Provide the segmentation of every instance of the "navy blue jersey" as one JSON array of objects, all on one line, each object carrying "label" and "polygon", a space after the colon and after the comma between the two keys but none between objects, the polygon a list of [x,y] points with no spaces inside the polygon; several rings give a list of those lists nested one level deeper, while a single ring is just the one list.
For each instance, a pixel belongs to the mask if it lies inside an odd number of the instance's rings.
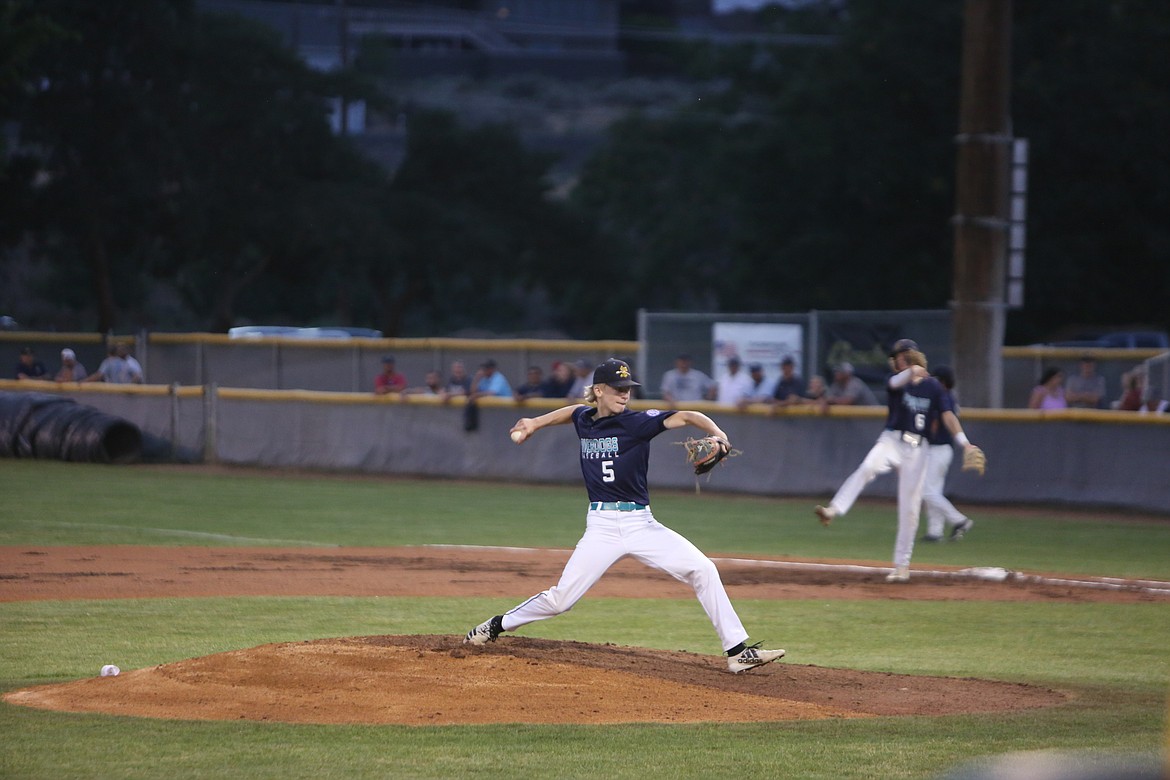
[{"label": "navy blue jersey", "polygon": [[618,414],[598,419],[594,408],[583,406],[573,412],[572,419],[580,440],[581,452],[581,467],[589,500],[602,502],[621,501],[649,504],[647,476],[651,440],[665,429],[665,421],[674,411],[649,410],[636,412],[625,410]]},{"label": "navy blue jersey", "polygon": [[893,429],[923,435],[927,435],[935,425],[941,425],[940,415],[945,411],[953,411],[953,406],[949,395],[941,383],[933,377],[926,377],[920,381],[907,384],[902,390],[900,397],[900,403],[895,409],[892,405],[889,411],[893,418]]},{"label": "navy blue jersey", "polygon": [[[953,438],[948,428],[938,418],[927,433],[927,438],[930,444],[935,445],[953,445]],[[951,392],[944,387],[944,393],[949,401],[952,413],[959,415],[959,407]]]},{"label": "navy blue jersey", "polygon": [[778,380],[772,395],[777,400],[786,401],[791,397],[796,397],[800,395],[803,386],[803,382],[800,377],[794,374],[791,379],[786,379],[782,377]]}]

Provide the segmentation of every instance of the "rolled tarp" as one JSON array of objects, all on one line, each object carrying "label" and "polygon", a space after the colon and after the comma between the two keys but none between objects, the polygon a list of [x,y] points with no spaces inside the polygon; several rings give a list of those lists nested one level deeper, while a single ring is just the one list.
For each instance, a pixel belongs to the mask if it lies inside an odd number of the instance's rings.
[{"label": "rolled tarp", "polygon": [[46,393],[20,393],[0,392],[0,457],[55,459],[77,462],[124,464],[138,461],[142,457],[143,435],[137,426],[123,419],[79,403],[73,399]]}]

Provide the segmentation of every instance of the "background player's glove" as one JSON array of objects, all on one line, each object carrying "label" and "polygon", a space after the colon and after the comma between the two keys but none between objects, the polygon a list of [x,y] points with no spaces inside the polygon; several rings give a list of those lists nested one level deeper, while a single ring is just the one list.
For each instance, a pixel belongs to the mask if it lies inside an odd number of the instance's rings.
[{"label": "background player's glove", "polygon": [[986,458],[984,452],[977,446],[971,445],[964,448],[962,468],[963,471],[972,471],[981,476],[984,474],[986,466]]},{"label": "background player's glove", "polygon": [[731,452],[729,443],[712,435],[698,439],[688,438],[683,444],[686,450],[688,463],[692,464],[695,475],[701,475],[710,471]]}]

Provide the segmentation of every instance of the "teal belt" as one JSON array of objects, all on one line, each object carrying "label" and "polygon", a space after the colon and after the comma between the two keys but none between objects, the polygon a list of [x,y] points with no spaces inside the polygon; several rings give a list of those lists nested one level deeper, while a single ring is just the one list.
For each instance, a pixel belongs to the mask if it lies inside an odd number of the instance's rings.
[{"label": "teal belt", "polygon": [[648,509],[648,505],[641,504],[622,501],[624,502],[592,502],[588,505],[591,510],[613,511],[638,511]]}]

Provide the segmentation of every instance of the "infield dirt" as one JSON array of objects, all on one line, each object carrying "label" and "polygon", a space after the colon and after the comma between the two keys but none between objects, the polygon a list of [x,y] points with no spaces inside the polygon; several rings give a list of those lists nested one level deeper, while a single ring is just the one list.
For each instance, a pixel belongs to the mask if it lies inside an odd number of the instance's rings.
[{"label": "infield dirt", "polygon": [[[369,636],[267,645],[94,678],[9,692],[5,701],[45,709],[181,719],[244,719],[287,722],[431,725],[465,723],[737,722],[1003,711],[1059,705],[1069,699],[1069,693],[996,681],[885,674],[803,665],[786,659],[741,675],[729,674],[722,656],[545,640],[509,634],[483,647],[463,646],[459,636]],[[556,582],[569,550],[418,548],[232,548],[111,546],[107,547],[0,547],[0,601],[215,596],[462,596],[523,598]],[[715,557],[732,599],[876,598],[981,600],[1126,601],[1165,600],[1138,590],[1084,588],[1039,582],[997,582],[917,576],[906,585],[886,585],[880,573],[808,572]],[[589,592],[591,597],[690,598],[688,587],[632,561],[621,561]]]}]

